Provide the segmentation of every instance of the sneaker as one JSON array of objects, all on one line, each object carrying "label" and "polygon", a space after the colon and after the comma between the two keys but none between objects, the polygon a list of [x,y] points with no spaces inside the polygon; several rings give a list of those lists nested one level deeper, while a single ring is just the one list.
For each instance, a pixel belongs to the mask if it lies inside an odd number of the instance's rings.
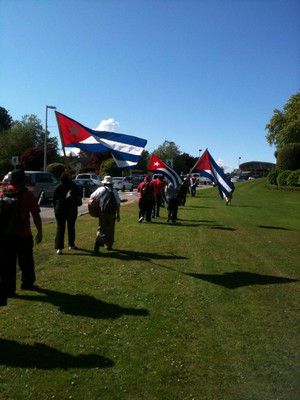
[{"label": "sneaker", "polygon": [[63,253],[61,249],[57,249],[57,252],[56,250],[57,255],[62,255]]},{"label": "sneaker", "polygon": [[145,219],[143,218],[145,217],[141,216],[138,221],[140,223]]},{"label": "sneaker", "polygon": [[78,247],[76,246],[69,246],[68,249],[71,250],[78,250]]}]

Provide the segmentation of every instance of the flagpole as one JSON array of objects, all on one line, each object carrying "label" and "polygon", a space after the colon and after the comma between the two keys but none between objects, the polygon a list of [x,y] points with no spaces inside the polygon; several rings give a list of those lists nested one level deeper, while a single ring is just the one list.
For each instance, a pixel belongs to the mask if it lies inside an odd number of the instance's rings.
[{"label": "flagpole", "polygon": [[61,142],[62,146],[62,149],[63,151],[65,164],[67,164],[67,158],[66,154],[63,140],[62,135],[61,129],[60,126],[57,115],[57,112],[55,111],[56,118],[59,132]]},{"label": "flagpole", "polygon": [[200,155],[195,164],[190,171],[188,175],[190,175],[193,170],[201,159],[206,151],[207,151],[207,147],[204,152],[203,152],[201,156]]}]

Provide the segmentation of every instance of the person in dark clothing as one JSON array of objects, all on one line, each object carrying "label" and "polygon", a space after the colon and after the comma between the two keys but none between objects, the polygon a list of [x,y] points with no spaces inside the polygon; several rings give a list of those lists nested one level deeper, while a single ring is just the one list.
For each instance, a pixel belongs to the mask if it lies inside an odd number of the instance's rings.
[{"label": "person in dark clothing", "polygon": [[36,279],[33,252],[34,243],[30,225],[30,213],[37,230],[35,240],[38,245],[42,240],[42,222],[40,216],[40,211],[37,200],[32,192],[25,187],[25,175],[24,170],[16,170],[11,173],[11,183],[6,190],[6,197],[10,196],[15,202],[15,209],[11,216],[13,222],[8,229],[1,229],[1,247],[0,288],[1,292],[0,297],[0,305],[5,305],[5,300],[10,297],[14,297],[16,290],[16,273],[17,261],[21,272],[21,289],[26,290],[32,290]]},{"label": "person in dark clothing", "polygon": [[190,183],[190,181],[189,177],[186,177],[183,181],[178,190],[178,204],[184,206],[185,206],[187,194],[189,191]]},{"label": "person in dark clothing", "polygon": [[138,222],[141,223],[144,219],[145,217],[147,222],[151,222],[152,209],[154,204],[155,196],[154,186],[151,181],[151,178],[148,176],[146,176],[143,182],[140,183],[137,189],[137,190],[139,194],[139,218]]},{"label": "person in dark clothing", "polygon": [[178,187],[174,186],[173,182],[170,181],[167,185],[165,189],[166,198],[168,205],[168,217],[167,222],[169,222],[176,223],[177,219],[178,209]]},{"label": "person in dark clothing", "polygon": [[57,223],[57,228],[55,240],[55,248],[58,255],[61,255],[64,248],[64,243],[65,227],[67,222],[68,234],[68,242],[69,250],[76,250],[75,241],[75,225],[78,213],[78,208],[82,203],[81,191],[78,186],[74,183],[65,171],[60,177],[61,183],[55,190],[53,198],[53,201],[55,216]]}]

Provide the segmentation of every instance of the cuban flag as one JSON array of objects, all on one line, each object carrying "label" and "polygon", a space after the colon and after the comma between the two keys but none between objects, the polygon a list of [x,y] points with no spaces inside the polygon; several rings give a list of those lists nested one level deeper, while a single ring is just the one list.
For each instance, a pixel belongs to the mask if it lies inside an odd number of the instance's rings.
[{"label": "cuban flag", "polygon": [[149,164],[148,169],[149,171],[161,174],[163,175],[169,180],[173,183],[175,189],[176,188],[182,183],[182,180],[178,174],[168,165],[157,156],[154,154],[152,154]]},{"label": "cuban flag", "polygon": [[191,172],[198,172],[202,176],[206,177],[212,180],[217,186],[219,190],[221,198],[223,198],[234,191],[235,188],[234,185],[229,178],[228,179],[221,168],[220,168],[212,157],[207,149],[199,159]]},{"label": "cuban flag", "polygon": [[88,152],[101,153],[111,153],[116,163],[119,168],[129,168],[135,166],[140,159],[141,154],[147,142],[147,140],[132,136],[118,133],[93,130],[84,126],[78,122],[56,111],[56,116],[62,142],[64,147],[76,147]]}]

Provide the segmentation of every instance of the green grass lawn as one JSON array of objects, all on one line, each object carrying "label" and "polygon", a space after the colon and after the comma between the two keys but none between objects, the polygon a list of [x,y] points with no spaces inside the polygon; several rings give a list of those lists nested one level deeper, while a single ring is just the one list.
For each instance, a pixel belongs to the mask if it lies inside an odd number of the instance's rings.
[{"label": "green grass lawn", "polygon": [[88,216],[80,217],[77,223],[77,244],[82,250],[65,252],[64,256],[57,256],[53,248],[55,224],[44,225],[44,242],[35,249],[38,291],[33,292],[18,291],[19,297],[9,300],[9,306],[0,310],[0,399],[114,399],[137,399],[254,400],[297,399],[296,371],[298,356],[297,352],[299,271],[300,192],[284,192],[267,189],[261,180],[238,184],[232,206],[227,208],[214,189],[199,191],[196,198],[188,198],[186,207],[179,209],[179,225],[171,226],[166,223],[166,211],[162,209],[162,217],[149,224],[137,224],[137,204],[122,207],[121,221],[117,226],[115,252],[104,251],[97,257],[92,254],[96,225],[96,220]]}]

